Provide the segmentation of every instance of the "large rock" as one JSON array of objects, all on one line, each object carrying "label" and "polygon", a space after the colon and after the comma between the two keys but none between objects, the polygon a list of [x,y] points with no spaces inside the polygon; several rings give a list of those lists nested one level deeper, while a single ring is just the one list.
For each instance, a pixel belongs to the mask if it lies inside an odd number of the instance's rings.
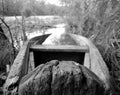
[{"label": "large rock", "polygon": [[21,95],[105,95],[105,91],[104,84],[102,81],[100,81],[98,77],[93,73],[85,67],[81,65],[78,63],[71,61],[59,61],[56,60],[48,62],[45,64],[43,64],[39,66],[34,70],[30,73],[23,77],[21,81],[20,82],[18,94]]}]

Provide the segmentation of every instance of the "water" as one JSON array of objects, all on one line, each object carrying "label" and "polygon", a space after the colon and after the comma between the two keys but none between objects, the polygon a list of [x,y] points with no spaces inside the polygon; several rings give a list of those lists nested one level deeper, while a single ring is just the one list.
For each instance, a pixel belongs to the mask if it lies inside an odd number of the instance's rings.
[{"label": "water", "polygon": [[28,33],[26,33],[28,39],[35,38],[33,37],[39,36],[44,34],[48,34],[57,33],[59,35],[60,32],[65,32],[65,24],[59,24],[55,25],[55,28],[51,28],[46,30],[40,30],[42,31],[38,30],[31,33],[26,32]]}]

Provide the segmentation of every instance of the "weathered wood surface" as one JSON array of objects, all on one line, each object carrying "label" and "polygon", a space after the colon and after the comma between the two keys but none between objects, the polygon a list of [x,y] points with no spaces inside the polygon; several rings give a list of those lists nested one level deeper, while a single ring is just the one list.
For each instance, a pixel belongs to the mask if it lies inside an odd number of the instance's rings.
[{"label": "weathered wood surface", "polygon": [[89,51],[88,47],[83,46],[79,47],[81,46],[69,45],[59,45],[53,46],[49,45],[51,46],[47,45],[33,45],[33,47],[32,45],[30,49],[34,51],[53,51],[54,52],[58,51],[61,52],[59,51],[72,52],[89,52]]},{"label": "weathered wood surface", "polygon": [[[101,55],[99,51],[93,43],[88,39],[82,36],[78,36],[73,34],[71,34],[71,36],[79,45],[83,45],[80,43],[83,43],[89,47],[89,54],[85,54],[87,55],[84,57],[89,59],[87,62],[84,62],[84,66],[85,66],[90,70],[93,72],[104,82],[107,89],[110,89],[111,84],[110,81],[110,75],[108,69],[108,68]],[[89,58],[87,56],[89,55]]]},{"label": "weathered wood surface", "polygon": [[19,82],[24,75],[28,73],[28,69],[29,65],[28,62],[29,64],[28,60],[29,62],[29,48],[31,45],[36,43],[37,42],[41,43],[50,35],[43,35],[45,36],[40,36],[32,39],[26,42],[21,49],[16,58],[14,61],[13,66],[12,64],[11,69],[6,81],[4,87],[4,91],[5,95],[12,94],[16,93],[19,83]]},{"label": "weathered wood surface", "polygon": [[57,31],[56,33],[54,33],[47,38],[44,42],[43,45],[72,45],[85,46],[89,48],[89,53],[85,54],[85,58],[84,65],[85,66],[92,71],[104,82],[107,89],[111,88],[110,87],[110,77],[108,69],[100,53],[94,44],[88,39],[84,37],[79,35],[71,34],[63,32],[59,33],[59,35],[58,35]]},{"label": "weathered wood surface", "polygon": [[19,85],[19,82],[24,75],[27,74],[28,68],[29,67],[28,65],[29,61],[28,63],[29,58],[28,57],[29,53],[29,49],[33,44],[52,45],[73,45],[84,46],[89,48],[89,53],[85,54],[85,58],[84,65],[85,66],[90,70],[96,74],[98,78],[102,81],[107,89],[109,89],[110,85],[110,80],[109,82],[110,77],[109,74],[108,69],[100,54],[98,50],[92,42],[85,38],[81,36],[76,35],[67,33],[62,33],[58,35],[57,33],[55,34],[51,34],[50,36],[48,35],[34,38],[34,40],[29,41],[29,43],[25,45],[19,53],[15,61],[14,62],[10,72],[7,79],[4,87],[4,91],[5,93],[7,92],[12,93],[16,92]]},{"label": "weathered wood surface", "polygon": [[48,62],[45,64],[43,64],[38,67],[33,71],[25,76],[24,76],[20,82],[20,84],[18,94],[21,95],[105,95],[105,91],[104,84],[96,75],[86,68],[78,63],[71,61],[59,61],[56,60]]}]

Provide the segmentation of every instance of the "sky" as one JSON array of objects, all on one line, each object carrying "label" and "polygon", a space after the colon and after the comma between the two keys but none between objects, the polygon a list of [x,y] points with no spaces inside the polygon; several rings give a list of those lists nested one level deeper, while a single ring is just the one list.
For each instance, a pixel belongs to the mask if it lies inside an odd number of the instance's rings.
[{"label": "sky", "polygon": [[60,6],[60,0],[45,0],[47,4],[48,3],[53,4]]}]

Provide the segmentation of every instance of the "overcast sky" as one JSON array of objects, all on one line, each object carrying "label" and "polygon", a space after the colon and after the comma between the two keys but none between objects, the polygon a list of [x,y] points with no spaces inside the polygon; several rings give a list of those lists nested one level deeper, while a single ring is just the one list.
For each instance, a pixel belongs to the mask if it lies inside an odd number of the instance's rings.
[{"label": "overcast sky", "polygon": [[47,3],[54,4],[59,6],[60,4],[60,0],[45,0]]}]

